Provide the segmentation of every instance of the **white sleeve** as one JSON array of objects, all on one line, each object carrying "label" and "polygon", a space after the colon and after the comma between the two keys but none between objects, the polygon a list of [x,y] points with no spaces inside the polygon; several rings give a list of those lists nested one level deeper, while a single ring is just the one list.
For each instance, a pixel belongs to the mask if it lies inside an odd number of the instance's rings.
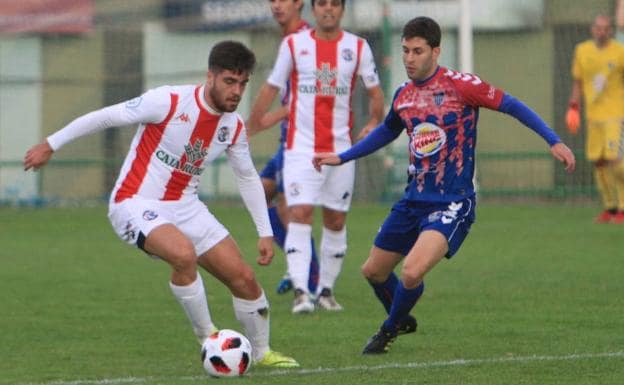
[{"label": "white sleeve", "polygon": [[264,192],[260,178],[255,168],[250,153],[246,130],[243,126],[237,142],[229,147],[226,151],[229,163],[232,168],[237,179],[238,187],[243,201],[249,212],[256,227],[259,237],[273,236],[268,214],[268,210]]},{"label": "white sleeve", "polygon": [[275,64],[269,77],[266,82],[280,89],[285,89],[289,78],[293,69],[293,57],[288,41],[292,38],[288,37],[283,39],[279,49]]},{"label": "white sleeve", "polygon": [[117,104],[105,107],[101,109],[88,113],[77,118],[63,128],[48,137],[47,141],[54,151],[66,144],[82,136],[101,131],[108,128],[140,123],[158,123],[165,119],[170,107],[171,102],[169,97],[163,97],[166,91],[162,88],[151,90],[136,98]]},{"label": "white sleeve", "polygon": [[368,43],[365,40],[362,49],[358,74],[362,79],[366,88],[369,89],[376,86],[380,85],[380,82],[372,51]]}]

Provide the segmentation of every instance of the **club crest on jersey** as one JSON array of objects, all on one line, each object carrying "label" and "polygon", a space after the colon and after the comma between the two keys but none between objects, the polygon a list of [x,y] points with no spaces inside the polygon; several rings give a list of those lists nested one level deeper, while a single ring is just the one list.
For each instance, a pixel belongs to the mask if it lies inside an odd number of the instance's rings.
[{"label": "club crest on jersey", "polygon": [[434,101],[434,102],[437,106],[441,106],[444,100],[444,92],[438,92],[433,95]]},{"label": "club crest on jersey", "polygon": [[351,49],[347,48],[345,49],[343,49],[341,55],[344,60],[349,62],[353,60],[354,54],[354,53]]},{"label": "club crest on jersey", "polygon": [[227,126],[223,126],[219,128],[218,131],[217,137],[218,141],[222,143],[228,140],[229,135],[229,131]]},{"label": "club crest on jersey", "polygon": [[443,129],[436,125],[431,123],[425,122],[426,123],[421,123],[414,127],[410,137],[409,148],[411,153],[417,158],[421,159],[435,154],[440,151],[443,146],[445,145],[447,138],[446,134]]}]

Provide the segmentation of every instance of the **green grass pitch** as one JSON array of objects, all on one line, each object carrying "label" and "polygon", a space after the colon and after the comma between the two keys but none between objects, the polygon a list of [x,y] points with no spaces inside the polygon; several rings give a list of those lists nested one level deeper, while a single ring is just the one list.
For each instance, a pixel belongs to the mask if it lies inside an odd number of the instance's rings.
[{"label": "green grass pitch", "polygon": [[[294,370],[268,370],[255,368],[243,379],[211,380],[202,372],[197,345],[188,322],[167,287],[169,268],[116,239],[107,220],[105,208],[77,209],[0,209],[0,385],[98,385],[111,384],[188,385],[219,381],[244,384],[382,384],[395,385],[418,384],[588,384],[624,384],[624,226],[591,224],[597,208],[568,205],[482,204],[477,208],[477,221],[462,248],[451,261],[444,261],[427,277],[425,294],[413,312],[419,321],[418,333],[397,338],[389,354],[372,357],[360,355],[363,345],[384,318],[384,312],[358,270],[389,207],[377,205],[355,205],[348,218],[349,252],[335,294],[346,310],[339,313],[321,312],[300,316],[290,315],[291,295],[278,296],[274,289],[285,268],[283,253],[278,252],[270,268],[254,265],[256,235],[245,209],[211,203],[211,210],[231,231],[267,292],[271,304],[273,348],[298,358],[303,368]],[[219,327],[241,330],[233,315],[230,296],[218,282],[203,273],[213,318]]]}]

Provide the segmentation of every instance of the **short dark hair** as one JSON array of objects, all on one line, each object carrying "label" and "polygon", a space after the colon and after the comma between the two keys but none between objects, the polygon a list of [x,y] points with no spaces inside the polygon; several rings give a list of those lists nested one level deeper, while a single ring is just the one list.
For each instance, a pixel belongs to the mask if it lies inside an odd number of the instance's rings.
[{"label": "short dark hair", "polygon": [[[345,7],[346,0],[341,0],[342,6],[344,9]],[[311,5],[313,9],[315,2],[315,0],[311,0]]]},{"label": "short dark hair", "polygon": [[217,43],[210,51],[208,62],[208,69],[213,73],[217,74],[225,70],[228,70],[237,73],[249,73],[253,72],[256,62],[255,54],[242,43],[228,40]]},{"label": "short dark hair", "polygon": [[427,41],[428,45],[433,48],[440,46],[441,36],[441,29],[437,22],[428,17],[421,16],[414,18],[405,24],[402,34],[402,39],[410,39],[415,37],[419,37]]}]

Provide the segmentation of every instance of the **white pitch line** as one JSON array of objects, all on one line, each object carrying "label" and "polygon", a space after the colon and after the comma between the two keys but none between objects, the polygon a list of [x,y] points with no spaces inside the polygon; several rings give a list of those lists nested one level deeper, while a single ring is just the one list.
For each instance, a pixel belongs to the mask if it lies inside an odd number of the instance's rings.
[{"label": "white pitch line", "polygon": [[[475,359],[461,359],[444,361],[397,363],[368,366],[363,365],[333,368],[321,367],[310,369],[288,369],[264,371],[249,374],[248,377],[262,377],[307,375],[350,372],[373,371],[392,369],[425,369],[437,367],[463,366],[489,364],[537,362],[542,361],[575,361],[606,358],[624,358],[624,351],[613,352],[574,354],[559,356],[541,356],[535,355],[529,356],[507,357]],[[186,376],[184,377],[133,377],[93,380],[60,380],[38,383],[24,383],[15,385],[104,385],[137,384],[145,383],[149,381],[206,381],[207,376]]]}]

